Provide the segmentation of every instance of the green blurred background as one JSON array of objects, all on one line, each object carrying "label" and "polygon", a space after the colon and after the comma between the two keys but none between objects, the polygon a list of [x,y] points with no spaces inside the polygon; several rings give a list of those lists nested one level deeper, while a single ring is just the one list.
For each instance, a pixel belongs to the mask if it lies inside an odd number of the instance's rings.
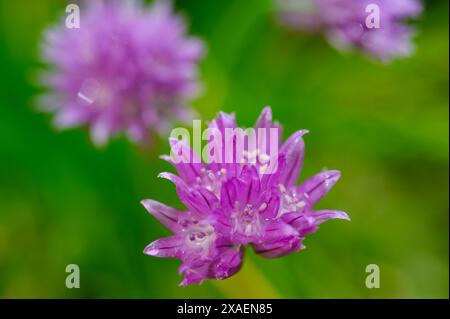
[{"label": "green blurred background", "polygon": [[[55,22],[64,11],[65,1],[0,1],[0,298],[34,297],[95,298],[242,298],[268,297],[299,298],[448,298],[449,280],[449,211],[448,182],[449,130],[448,1],[427,1],[424,17],[419,22],[418,50],[414,56],[388,65],[374,63],[357,54],[340,54],[321,39],[288,32],[276,25],[270,0],[176,0],[176,8],[187,16],[193,33],[204,38],[208,46],[208,54],[201,67],[201,75],[207,91],[193,103],[204,119],[211,119],[218,110],[235,111],[241,124],[251,126],[264,105],[272,105],[275,119],[284,124],[286,134],[305,127],[312,132],[306,136],[307,151],[302,180],[326,167],[340,169],[344,176],[319,207],[346,210],[353,221],[330,221],[306,239],[307,250],[276,260],[264,260],[248,250],[242,271],[228,280],[184,288],[178,287],[177,260],[146,257],[141,251],[150,242],[169,233],[138,204],[142,198],[153,198],[174,205],[180,205],[171,183],[156,179],[157,173],[172,169],[156,157],[168,150],[165,139],[155,139],[154,149],[142,149],[121,138],[115,139],[106,149],[94,149],[85,128],[58,133],[51,125],[51,115],[38,113],[31,102],[38,89],[33,83],[40,66],[37,48],[43,27]],[[65,266],[72,263],[79,264],[81,271],[81,289],[65,288]],[[373,263],[379,265],[381,272],[381,289],[367,289],[365,267]]]}]

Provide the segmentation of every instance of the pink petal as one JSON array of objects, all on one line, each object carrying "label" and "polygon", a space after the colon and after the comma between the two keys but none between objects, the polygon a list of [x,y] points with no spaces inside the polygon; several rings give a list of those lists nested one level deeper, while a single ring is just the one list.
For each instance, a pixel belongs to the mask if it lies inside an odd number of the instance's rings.
[{"label": "pink petal", "polygon": [[271,106],[266,106],[262,111],[257,120],[254,127],[257,129],[258,128],[270,128],[272,125],[272,111],[270,107]]},{"label": "pink petal", "polygon": [[189,145],[183,141],[171,138],[169,140],[173,154],[174,158],[170,156],[165,155],[161,156],[161,158],[171,163],[175,168],[182,179],[189,183],[193,183],[196,182],[196,178],[201,175],[201,171],[202,167],[201,161]]},{"label": "pink petal", "polygon": [[294,228],[282,222],[278,221],[273,221],[266,226],[265,235],[262,241],[253,245],[255,252],[267,258],[274,258],[289,254],[297,251],[303,248],[302,239]]},{"label": "pink petal", "polygon": [[151,256],[159,257],[180,258],[180,254],[182,245],[182,241],[177,237],[166,237],[155,241],[150,244],[144,249],[144,253]]},{"label": "pink petal", "polygon": [[344,211],[332,210],[321,210],[313,213],[312,215],[315,219],[316,226],[317,225],[327,221],[331,219],[339,219],[346,220],[350,221],[351,220],[347,213],[343,212]]},{"label": "pink petal", "polygon": [[331,170],[322,172],[308,179],[299,186],[297,190],[297,193],[304,196],[310,206],[312,206],[325,196],[334,185],[338,181],[340,177],[340,172],[336,170]]},{"label": "pink petal", "polygon": [[142,200],[141,203],[146,209],[146,210],[156,218],[167,228],[172,231],[175,231],[177,227],[178,215],[182,213],[182,212],[174,208],[168,206],[159,202],[152,200],[148,199],[146,200]]},{"label": "pink petal", "polygon": [[281,170],[279,168],[281,176],[281,183],[287,188],[291,186],[295,185],[300,175],[303,164],[304,156],[304,142],[302,136],[309,132],[305,130],[300,130],[290,136],[280,149],[280,154],[285,154],[286,164],[285,169]]}]

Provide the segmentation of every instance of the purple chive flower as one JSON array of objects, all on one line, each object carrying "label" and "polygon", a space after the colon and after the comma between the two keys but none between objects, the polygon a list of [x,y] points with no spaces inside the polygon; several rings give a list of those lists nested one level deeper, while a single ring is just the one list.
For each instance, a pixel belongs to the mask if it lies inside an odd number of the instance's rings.
[{"label": "purple chive flower", "polygon": [[69,29],[63,24],[49,29],[45,34],[43,49],[44,62],[52,67],[42,77],[44,84],[51,90],[41,98],[42,108],[56,113],[55,124],[61,128],[85,125],[89,126],[92,138],[95,144],[100,145],[105,144],[111,136],[122,133],[128,136],[132,141],[143,142],[147,140],[150,129],[160,133],[165,132],[173,121],[186,121],[193,115],[187,104],[198,92],[197,65],[203,54],[203,46],[200,40],[186,36],[186,26],[182,17],[173,14],[170,2],[156,1],[149,10],[141,1],[86,1],[80,10],[80,28]]},{"label": "purple chive flower", "polygon": [[[202,162],[185,141],[170,139],[173,152],[181,157],[176,160],[170,156],[161,157],[173,164],[178,174],[163,173],[159,176],[174,182],[179,199],[185,204],[187,211],[182,212],[152,200],[141,201],[146,209],[174,234],[172,237],[160,239],[150,244],[143,252],[152,256],[177,258],[183,261],[179,271],[185,275],[182,285],[201,283],[204,279],[224,279],[234,274],[240,269],[243,258],[244,248],[249,245],[253,247],[256,253],[267,258],[279,257],[306,248],[303,244],[305,236],[317,230],[320,224],[334,218],[350,220],[347,214],[341,211],[327,210],[314,211],[313,207],[331,188],[340,177],[339,171],[324,171],[308,179],[299,186],[295,186],[303,164],[304,150],[303,136],[307,131],[301,130],[293,134],[282,145],[280,124],[272,122],[271,108],[266,107],[262,112],[254,127],[258,131],[256,149],[244,150],[246,162],[226,162],[226,151],[239,151],[236,135],[231,138],[227,138],[226,130],[238,128],[233,115],[221,113],[209,124],[209,128],[217,130],[221,135],[221,139],[210,139],[209,142],[222,149],[218,161]],[[277,169],[269,172],[267,168],[269,159],[276,159]],[[276,157],[270,156],[266,152],[275,146],[279,152]],[[274,136],[266,132],[271,128],[280,133]]]},{"label": "purple chive flower", "polygon": [[[341,49],[357,49],[367,54],[383,61],[388,61],[398,57],[410,56],[414,48],[412,38],[415,33],[413,28],[407,24],[408,20],[418,18],[422,11],[422,6],[419,0],[277,0],[280,11],[280,19],[282,24],[293,29],[316,33],[323,33],[333,45]],[[374,25],[372,20],[373,4],[379,9],[379,25]]]}]

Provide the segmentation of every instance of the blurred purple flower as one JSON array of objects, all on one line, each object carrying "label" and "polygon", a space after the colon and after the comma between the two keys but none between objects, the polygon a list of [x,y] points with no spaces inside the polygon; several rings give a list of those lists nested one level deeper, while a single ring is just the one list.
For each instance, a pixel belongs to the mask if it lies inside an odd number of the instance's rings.
[{"label": "blurred purple flower", "polygon": [[[407,20],[418,18],[422,12],[423,8],[419,0],[276,0],[280,11],[280,20],[282,24],[292,29],[324,34],[334,46],[340,49],[357,49],[382,61],[388,61],[398,57],[409,56],[414,49],[412,39],[415,33],[414,29],[409,25]],[[371,13],[377,13],[372,9],[374,5],[379,9],[379,26],[372,25]]]},{"label": "blurred purple flower", "polygon": [[[314,204],[324,197],[340,177],[339,171],[326,171],[312,177],[299,186],[295,186],[303,164],[304,150],[303,136],[308,131],[300,130],[290,136],[285,143],[279,146],[279,152],[276,158],[279,167],[274,172],[268,173],[264,168],[266,164],[258,160],[253,163],[245,162],[225,163],[226,143],[232,143],[232,149],[236,150],[236,139],[216,141],[223,149],[221,162],[201,162],[195,153],[185,141],[170,139],[171,146],[184,156],[183,161],[175,161],[170,155],[161,157],[173,164],[178,174],[163,173],[159,176],[175,183],[177,194],[188,210],[183,212],[151,200],[142,201],[144,207],[175,235],[174,236],[157,240],[149,245],[144,252],[153,256],[180,258],[183,262],[179,272],[186,274],[181,285],[201,283],[205,279],[224,279],[234,274],[240,269],[245,245],[252,245],[256,253],[268,258],[274,258],[295,252],[304,248],[303,241],[305,236],[317,230],[319,224],[334,218],[350,220],[347,214],[341,211],[313,210]],[[233,115],[221,113],[208,126],[222,132],[223,138],[227,128],[238,128]],[[265,107],[255,125],[255,128],[275,128],[280,131],[280,125],[273,122],[271,108]],[[260,142],[256,154],[265,158],[260,146],[270,142],[271,136],[265,135],[258,138]],[[276,142],[281,144],[281,140],[276,136]]]},{"label": "blurred purple flower", "polygon": [[110,137],[120,133],[126,134],[132,141],[143,142],[147,140],[150,129],[163,134],[170,126],[171,122],[179,120],[184,122],[191,119],[192,111],[187,105],[188,101],[198,94],[197,65],[203,54],[203,45],[198,39],[186,37],[186,27],[182,17],[173,14],[170,1],[156,1],[149,10],[139,1],[100,1],[85,1],[80,13],[81,27],[70,29],[62,25],[53,27],[46,31],[42,49],[45,63],[51,67],[42,77],[43,84],[51,90],[42,97],[40,104],[44,109],[56,113],[55,124],[62,129],[85,124],[89,126],[92,138],[96,145],[106,144]]}]

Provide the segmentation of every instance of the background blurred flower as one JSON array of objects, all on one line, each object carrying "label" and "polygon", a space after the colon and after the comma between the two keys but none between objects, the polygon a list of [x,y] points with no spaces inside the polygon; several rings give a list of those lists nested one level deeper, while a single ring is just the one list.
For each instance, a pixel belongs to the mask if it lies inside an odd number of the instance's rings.
[{"label": "background blurred flower", "polygon": [[188,101],[198,93],[199,85],[197,81],[197,64],[203,53],[203,47],[201,41],[186,36],[186,26],[181,17],[173,14],[170,2],[158,1],[148,10],[140,1],[85,1],[85,6],[81,8],[81,28],[68,29],[62,24],[47,30],[42,48],[44,61],[51,66],[50,70],[42,75],[43,83],[52,90],[43,97],[41,104],[46,109],[57,113],[55,120],[57,127],[64,128],[86,124],[90,126],[91,135],[95,144],[100,145],[106,143],[111,136],[120,132],[126,134],[132,141],[141,142],[146,140],[150,128],[159,132],[165,132],[172,121],[190,119],[191,112],[187,107]]},{"label": "background blurred flower", "polygon": [[[407,20],[416,18],[422,13],[422,6],[418,0],[277,0],[280,11],[280,20],[283,25],[294,29],[317,33],[323,33],[333,45],[341,49],[357,49],[383,61],[387,61],[397,57],[407,56],[411,54],[414,48],[412,41],[414,34],[414,29],[408,25]],[[373,4],[380,10],[372,13],[379,15],[380,21],[379,27],[374,27],[365,22],[372,12]]]}]

